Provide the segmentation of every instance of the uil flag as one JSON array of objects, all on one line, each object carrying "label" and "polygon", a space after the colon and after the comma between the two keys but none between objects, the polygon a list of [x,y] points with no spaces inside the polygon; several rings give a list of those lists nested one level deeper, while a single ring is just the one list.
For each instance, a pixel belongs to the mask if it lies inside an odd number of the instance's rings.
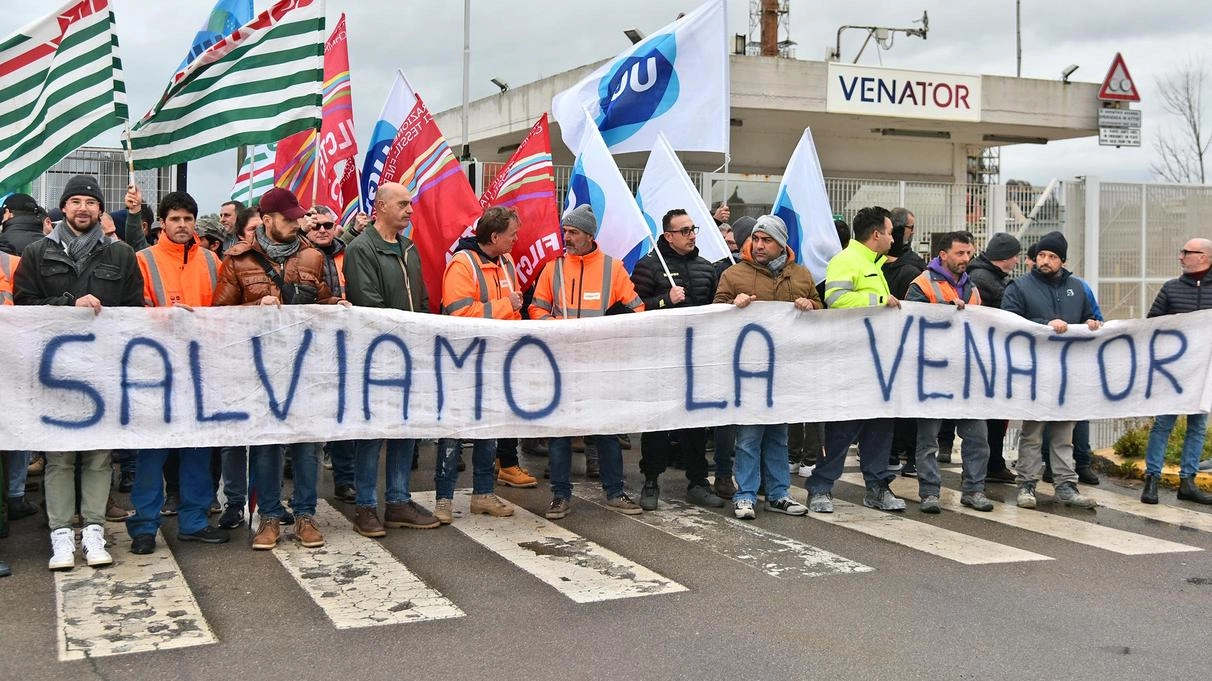
[{"label": "uil flag", "polygon": [[420,97],[416,96],[414,106],[405,118],[392,144],[376,186],[389,182],[400,182],[412,193],[412,239],[421,258],[423,276],[428,290],[432,312],[437,312],[441,302],[441,284],[448,254],[452,252],[459,238],[469,233],[481,213],[480,205],[465,173]]},{"label": "uil flag", "polygon": [[243,164],[236,178],[230,195],[232,200],[241,202],[247,206],[256,204],[262,194],[274,186],[274,163],[275,145],[256,145],[246,156]]},{"label": "uil flag", "polygon": [[253,16],[253,0],[218,0],[204,24],[197,32],[187,55],[177,69],[178,73],[182,71],[208,48],[243,25],[250,22]]},{"label": "uil flag", "polygon": [[557,207],[556,187],[553,169],[547,116],[544,114],[479,199],[484,209],[492,205],[511,207],[517,211],[520,224],[517,240],[511,254],[515,262],[520,288],[526,289],[548,261],[562,253],[561,229]]},{"label": "uil flag", "polygon": [[578,154],[584,126],[582,110],[586,109],[612,154],[651,150],[658,132],[664,132],[675,150],[727,153],[729,146],[729,74],[725,0],[708,0],[702,6],[649,36],[553,99],[552,112],[567,148]]},{"label": "uil flag", "polygon": [[647,163],[637,192],[636,199],[648,222],[654,236],[659,239],[663,215],[672,209],[685,209],[699,229],[696,243],[700,256],[712,262],[731,257],[729,249],[700,193],[694,186],[664,134],[658,133],[656,142]]},{"label": "uil flag", "polygon": [[841,250],[816,150],[810,129],[806,128],[789,162],[778,191],[772,212],[786,223],[789,232],[788,245],[796,254],[796,261],[808,268],[816,281],[824,281],[828,260]]},{"label": "uil flag", "polygon": [[361,210],[370,214],[378,184],[392,144],[400,127],[417,102],[416,94],[401,71],[397,71],[397,76],[383,106],[372,132],[369,146],[366,153],[361,175],[362,195],[367,204]]},{"label": "uil flag", "polygon": [[[595,239],[602,252],[625,261],[633,248],[642,241],[649,238],[649,229],[644,217],[598,130],[586,120],[583,137],[579,146],[581,150],[576,159],[569,182],[565,212],[585,203],[590,204],[599,224]],[[582,116],[587,117],[589,112],[583,112]]]}]

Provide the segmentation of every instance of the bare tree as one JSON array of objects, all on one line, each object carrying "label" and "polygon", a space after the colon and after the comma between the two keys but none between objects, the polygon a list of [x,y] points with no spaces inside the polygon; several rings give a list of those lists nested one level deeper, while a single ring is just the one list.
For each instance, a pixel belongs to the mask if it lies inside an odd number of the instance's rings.
[{"label": "bare tree", "polygon": [[1154,144],[1157,160],[1151,164],[1152,171],[1165,180],[1178,183],[1206,183],[1205,160],[1212,145],[1212,134],[1207,131],[1205,120],[1208,116],[1203,99],[1206,72],[1202,62],[1190,61],[1187,65],[1166,78],[1159,80],[1158,87],[1164,110],[1180,119],[1178,123],[1161,129]]}]

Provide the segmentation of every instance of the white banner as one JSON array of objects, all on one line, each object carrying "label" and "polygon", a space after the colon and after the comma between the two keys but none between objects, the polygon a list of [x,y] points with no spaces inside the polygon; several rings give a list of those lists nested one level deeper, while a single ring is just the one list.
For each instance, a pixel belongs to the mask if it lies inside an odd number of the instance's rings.
[{"label": "white banner", "polygon": [[886,309],[798,312],[788,303],[758,302],[743,310],[723,305],[571,321],[497,321],[340,307],[106,309],[95,317],[86,308],[0,307],[0,346],[9,349],[10,362],[0,377],[5,406],[0,432],[5,449],[59,450],[236,445],[386,437],[445,437],[544,436],[630,432],[736,423],[771,423],[879,417],[1090,419],[1204,411],[1212,404],[1210,311],[1110,324],[1096,332],[1077,327],[1062,335],[999,310],[906,303],[903,310]]}]

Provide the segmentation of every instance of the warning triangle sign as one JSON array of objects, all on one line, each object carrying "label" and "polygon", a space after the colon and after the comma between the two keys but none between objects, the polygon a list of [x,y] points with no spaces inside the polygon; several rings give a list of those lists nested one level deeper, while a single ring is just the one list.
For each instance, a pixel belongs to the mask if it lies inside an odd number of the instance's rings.
[{"label": "warning triangle sign", "polygon": [[1129,73],[1121,53],[1116,53],[1110,68],[1097,95],[1099,100],[1110,101],[1117,101],[1140,102],[1140,96]]}]

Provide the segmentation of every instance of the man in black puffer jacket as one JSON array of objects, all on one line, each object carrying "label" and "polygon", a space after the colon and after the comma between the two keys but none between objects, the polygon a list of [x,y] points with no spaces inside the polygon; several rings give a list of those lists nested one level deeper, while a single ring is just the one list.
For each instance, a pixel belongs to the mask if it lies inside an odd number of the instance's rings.
[{"label": "man in black puffer jacket", "polygon": [[[657,241],[657,250],[649,253],[638,262],[631,277],[637,293],[644,303],[644,309],[648,311],[712,304],[718,283],[715,267],[699,254],[696,244],[696,233],[699,228],[685,210],[673,209],[664,215],[662,221],[663,234]],[[712,492],[707,479],[706,441],[707,431],[704,427],[667,432],[642,433],[640,466],[646,480],[641,493],[640,506],[646,510],[656,510],[659,496],[658,477],[666,468],[672,453],[671,436],[675,436],[685,462],[688,481],[687,502],[718,508],[724,506],[724,501]],[[715,224],[702,227],[716,229]]]},{"label": "man in black puffer jacket", "polygon": [[967,272],[969,276],[980,292],[982,305],[1000,309],[1005,290],[1009,282],[1009,274],[1017,265],[1022,248],[1018,239],[1007,233],[1002,232],[992,235],[983,252],[970,262]]},{"label": "man in black puffer jacket", "polygon": [[37,203],[34,198],[26,194],[17,193],[6,198],[3,205],[3,233],[0,233],[0,251],[13,255],[20,256],[26,246],[44,237],[43,228],[45,212]]}]

